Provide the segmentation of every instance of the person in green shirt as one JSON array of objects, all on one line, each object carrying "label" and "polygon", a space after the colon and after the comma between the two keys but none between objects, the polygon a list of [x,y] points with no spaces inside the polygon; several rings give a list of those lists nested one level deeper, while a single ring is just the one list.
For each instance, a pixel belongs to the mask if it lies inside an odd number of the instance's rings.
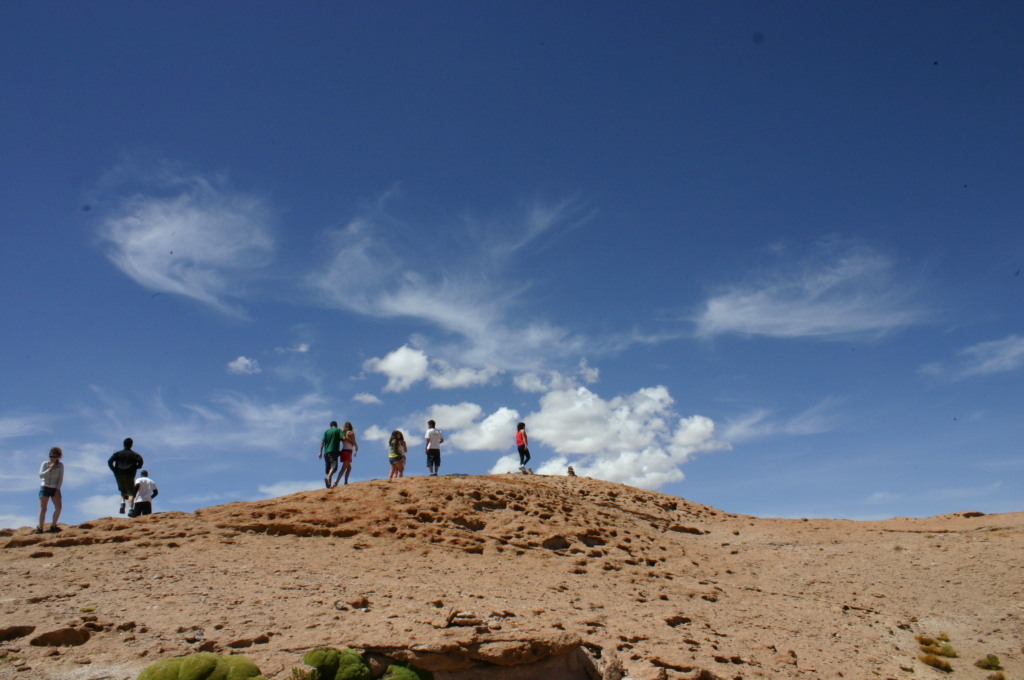
[{"label": "person in green shirt", "polygon": [[336,421],[331,421],[330,428],[324,434],[322,439],[318,459],[325,459],[325,468],[326,472],[325,483],[326,488],[332,488],[332,477],[335,472],[338,472],[339,481],[341,476],[338,463],[343,435]]}]

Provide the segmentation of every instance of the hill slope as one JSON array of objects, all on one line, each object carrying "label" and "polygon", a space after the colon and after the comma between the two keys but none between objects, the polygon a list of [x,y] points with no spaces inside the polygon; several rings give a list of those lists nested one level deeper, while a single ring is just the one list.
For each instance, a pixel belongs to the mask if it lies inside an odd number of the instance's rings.
[{"label": "hill slope", "polygon": [[[666,495],[584,478],[506,475],[475,477],[420,477],[363,483],[253,503],[234,503],[189,513],[164,513],[140,519],[108,518],[68,528],[59,537],[8,531],[0,555],[0,640],[9,653],[0,662],[0,677],[128,678],[156,659],[201,648],[240,651],[255,659],[269,678],[288,678],[302,651],[320,645],[350,645],[433,668],[438,679],[587,676],[570,654],[585,654],[593,672],[613,677],[618,663],[632,678],[839,677],[927,677],[939,673],[920,663],[913,635],[948,633],[961,658],[952,660],[959,678],[985,678],[971,662],[993,652],[1003,660],[1008,678],[1024,676],[1024,587],[1018,568],[1024,561],[1024,513],[868,522],[764,519],[730,514]],[[32,646],[30,638],[61,629],[88,630],[89,641],[69,647]],[[36,627],[20,638],[11,626]],[[67,643],[79,632],[58,634]]]}]

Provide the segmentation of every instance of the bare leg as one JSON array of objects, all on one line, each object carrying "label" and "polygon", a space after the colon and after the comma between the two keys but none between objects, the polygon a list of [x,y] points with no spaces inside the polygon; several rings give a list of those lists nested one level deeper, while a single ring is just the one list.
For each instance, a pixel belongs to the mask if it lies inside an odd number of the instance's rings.
[{"label": "bare leg", "polygon": [[351,462],[347,462],[343,464],[342,470],[344,474],[344,484],[349,484],[349,478],[351,470]]},{"label": "bare leg", "polygon": [[44,496],[40,498],[40,512],[38,528],[42,529],[45,523],[45,517],[49,498]]},{"label": "bare leg", "polygon": [[52,526],[56,527],[62,508],[62,501],[61,492],[58,488],[53,499],[54,511],[52,521]]}]

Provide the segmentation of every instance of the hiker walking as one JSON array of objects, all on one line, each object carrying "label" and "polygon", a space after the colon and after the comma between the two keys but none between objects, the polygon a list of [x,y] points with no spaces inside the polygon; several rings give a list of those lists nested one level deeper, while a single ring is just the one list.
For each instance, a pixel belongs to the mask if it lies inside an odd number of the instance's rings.
[{"label": "hiker walking", "polygon": [[356,440],[356,434],[351,422],[345,422],[342,431],[342,449],[340,453],[341,467],[338,480],[334,484],[335,487],[343,475],[345,485],[349,484],[349,476],[351,472],[353,458],[357,454],[359,446]]},{"label": "hiker walking", "polygon": [[437,476],[441,460],[441,453],[440,446],[444,441],[443,434],[436,428],[436,424],[434,420],[428,420],[428,429],[425,435],[425,447],[429,476]]},{"label": "hiker walking", "polygon": [[131,449],[134,443],[132,438],[126,438],[123,442],[124,449],[113,454],[108,461],[108,466],[114,474],[122,500],[118,514],[125,514],[127,502],[131,501],[131,505],[134,506],[135,486],[135,474],[144,464],[143,457]]},{"label": "hiker walking", "polygon": [[36,534],[42,534],[44,525],[48,502],[52,497],[54,508],[50,532],[57,533],[61,531],[57,524],[62,508],[61,488],[64,474],[64,466],[61,460],[63,454],[60,447],[52,447],[49,452],[48,461],[42,463],[39,474],[41,481],[41,487],[39,491],[40,507],[39,523],[35,531]]},{"label": "hiker walking", "polygon": [[[340,454],[341,442],[343,435],[336,421],[330,421],[330,427],[324,434],[320,446],[319,459],[325,459],[325,473],[326,471],[325,484],[326,488],[332,488],[332,476],[335,472],[339,472],[339,480],[340,474],[338,462]],[[333,484],[336,485],[336,479]]]},{"label": "hiker walking", "polygon": [[133,508],[128,516],[135,517],[152,514],[152,501],[158,494],[158,490],[154,481],[150,479],[146,470],[142,470],[139,478],[135,480],[135,496]]},{"label": "hiker walking", "polygon": [[519,422],[517,426],[516,441],[518,451],[520,458],[520,464],[519,468],[521,472],[526,473],[527,471],[526,465],[530,460],[531,457],[528,446],[528,438],[526,430],[526,426],[524,422]]},{"label": "hiker walking", "polygon": [[401,431],[394,430],[389,441],[389,461],[391,465],[391,470],[389,476],[389,480],[403,477],[407,451],[407,444]]}]

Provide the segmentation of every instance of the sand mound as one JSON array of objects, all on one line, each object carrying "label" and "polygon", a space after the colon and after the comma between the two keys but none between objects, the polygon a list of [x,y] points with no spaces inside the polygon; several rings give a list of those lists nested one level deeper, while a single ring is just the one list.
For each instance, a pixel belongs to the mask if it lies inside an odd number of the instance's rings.
[{"label": "sand mound", "polygon": [[129,678],[154,659],[200,651],[242,652],[257,661],[267,678],[286,679],[305,651],[321,645],[350,646],[433,670],[438,680],[627,677],[638,678],[703,678],[902,675],[938,673],[917,660],[916,635],[946,634],[961,655],[952,662],[959,675],[985,677],[971,662],[992,652],[1001,658],[1008,678],[1022,674],[1024,595],[1016,566],[1024,561],[1024,514],[986,515],[967,511],[933,518],[871,522],[761,519],[730,514],[666,495],[584,478],[503,475],[476,477],[420,477],[363,483],[269,500],[138,518],[106,518],[67,528],[60,536],[38,536],[25,529],[1,537],[0,677]]}]

